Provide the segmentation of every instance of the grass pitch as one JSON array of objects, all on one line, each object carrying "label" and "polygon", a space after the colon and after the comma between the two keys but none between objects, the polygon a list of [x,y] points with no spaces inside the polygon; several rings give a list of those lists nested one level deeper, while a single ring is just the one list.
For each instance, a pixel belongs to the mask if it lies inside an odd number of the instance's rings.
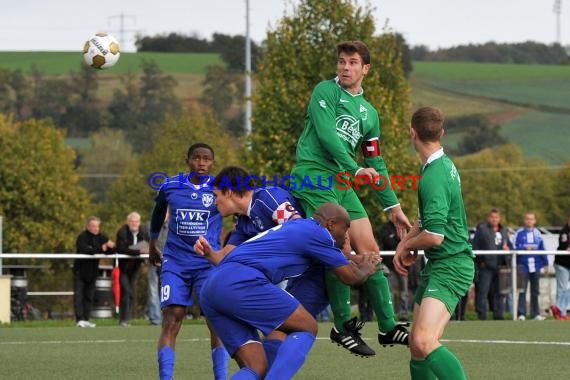
[{"label": "grass pitch", "polygon": [[[65,326],[44,322],[13,323],[9,328],[0,328],[0,355],[2,362],[0,378],[23,379],[157,379],[156,344],[161,329],[156,326],[148,326],[144,320],[129,328],[121,328],[113,321],[97,321],[98,327],[94,329],[80,329],[67,322]],[[443,341],[462,361],[469,379],[520,379],[565,378],[568,374],[567,362],[570,352],[570,323],[562,321],[549,320],[544,322],[480,321],[450,322]],[[403,347],[382,348],[377,344],[375,323],[367,323],[363,330],[363,336],[377,352],[376,357],[366,359],[353,356],[343,349],[331,343],[328,337],[331,323],[320,323],[319,336],[305,364],[295,379],[322,379],[333,380],[382,378],[387,379],[408,379],[409,351]],[[176,349],[177,355],[175,379],[212,379],[208,333],[204,323],[185,323],[179,336]],[[237,367],[232,360],[229,373],[235,372]]]}]

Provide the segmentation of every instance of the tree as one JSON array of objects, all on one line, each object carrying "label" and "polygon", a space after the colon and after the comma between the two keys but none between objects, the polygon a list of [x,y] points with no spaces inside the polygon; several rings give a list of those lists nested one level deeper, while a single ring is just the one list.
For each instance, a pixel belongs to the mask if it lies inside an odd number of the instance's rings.
[{"label": "tree", "polygon": [[115,176],[122,173],[138,158],[133,152],[133,148],[126,140],[125,132],[120,130],[103,129],[91,135],[91,140],[92,144],[90,148],[82,152],[82,157],[78,172],[82,175],[81,182],[92,195],[95,202],[103,202],[107,201],[107,191],[111,183],[115,180]]},{"label": "tree", "polygon": [[204,142],[212,146],[215,152],[215,167],[220,168],[224,166],[237,163],[238,152],[243,148],[243,144],[236,143],[236,139],[223,130],[216,118],[193,103],[186,112],[177,117],[167,117],[154,131],[152,147],[150,151],[141,153],[139,159],[133,162],[123,171],[123,175],[110,186],[108,194],[110,202],[102,206],[100,213],[111,224],[118,226],[125,218],[128,213],[136,210],[140,212],[147,221],[154,204],[153,200],[159,186],[151,180],[161,179],[163,174],[169,176],[176,176],[180,173],[188,174],[188,168],[185,163],[186,154],[189,146],[197,142]]},{"label": "tree", "polygon": [[73,171],[74,151],[65,145],[63,135],[50,122],[31,120],[15,123],[9,118],[0,114],[0,143],[2,150],[0,157],[0,176],[2,184],[0,188],[0,214],[4,219],[3,251],[8,252],[61,252],[74,250],[75,232],[79,232],[84,222],[86,214],[89,210],[89,199],[86,191],[80,186],[78,175]]},{"label": "tree", "polygon": [[545,163],[538,161],[525,159],[517,145],[508,144],[502,146],[486,149],[476,154],[457,158],[456,163],[461,176],[463,195],[469,224],[474,225],[485,219],[488,212],[491,208],[497,208],[502,212],[504,224],[517,226],[521,224],[527,211],[534,211],[543,225],[560,222],[552,217],[558,213],[554,192],[553,174],[544,171]]},{"label": "tree", "polygon": [[[372,57],[372,69],[364,83],[367,98],[379,110],[382,120],[382,138],[383,152],[392,174],[416,174],[415,160],[408,155],[408,121],[406,117],[409,90],[404,79],[396,36],[389,34],[374,37],[374,21],[370,8],[359,7],[353,1],[339,0],[304,0],[299,3],[294,14],[283,17],[273,32],[268,33],[265,52],[256,75],[257,84],[253,99],[253,129],[251,137],[251,149],[246,159],[251,169],[261,174],[274,175],[284,175],[289,173],[295,161],[295,145],[302,130],[306,108],[313,87],[321,80],[333,78],[335,74],[336,54],[336,44],[342,40],[362,40],[368,44]],[[403,205],[408,210],[413,209],[415,194],[406,190]],[[382,214],[377,201],[374,206],[366,207],[371,215]],[[371,197],[366,197],[364,202],[369,203]]]},{"label": "tree", "polygon": [[111,103],[108,108],[111,118],[109,123],[110,127],[124,130],[127,134],[128,141],[132,142],[134,149],[138,152],[150,148],[148,136],[152,126],[160,123],[169,115],[179,115],[181,108],[181,103],[174,93],[174,88],[177,83],[171,75],[164,75],[155,61],[143,61],[142,65],[143,73],[137,85],[132,75],[127,75],[124,80],[125,89],[115,91]]}]

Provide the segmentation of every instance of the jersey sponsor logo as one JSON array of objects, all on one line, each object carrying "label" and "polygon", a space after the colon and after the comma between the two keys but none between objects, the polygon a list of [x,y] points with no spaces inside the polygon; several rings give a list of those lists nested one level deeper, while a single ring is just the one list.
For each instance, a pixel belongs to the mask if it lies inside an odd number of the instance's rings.
[{"label": "jersey sponsor logo", "polygon": [[326,105],[326,101],[324,100],[320,100],[318,103],[320,107],[326,109],[327,107]]},{"label": "jersey sponsor logo", "polygon": [[363,136],[360,130],[360,119],[357,119],[350,115],[342,115],[337,117],[336,122],[336,127],[337,135],[343,140],[351,144],[353,150]]},{"label": "jersey sponsor logo", "polygon": [[202,194],[202,203],[204,206],[205,207],[210,207],[213,203],[214,199],[214,195],[213,194],[205,193],[207,194]]},{"label": "jersey sponsor logo", "polygon": [[206,235],[209,223],[210,211],[208,210],[182,209],[176,209],[176,230],[178,235],[189,236],[195,236]]}]

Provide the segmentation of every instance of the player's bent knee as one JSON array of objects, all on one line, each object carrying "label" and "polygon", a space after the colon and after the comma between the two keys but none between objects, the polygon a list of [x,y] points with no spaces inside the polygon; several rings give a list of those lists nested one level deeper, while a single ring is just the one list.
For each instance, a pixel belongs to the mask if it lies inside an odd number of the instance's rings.
[{"label": "player's bent knee", "polygon": [[410,349],[412,357],[421,358],[425,358],[432,351],[439,346],[438,340],[430,334],[423,334],[420,332],[414,331],[414,333],[410,335]]}]

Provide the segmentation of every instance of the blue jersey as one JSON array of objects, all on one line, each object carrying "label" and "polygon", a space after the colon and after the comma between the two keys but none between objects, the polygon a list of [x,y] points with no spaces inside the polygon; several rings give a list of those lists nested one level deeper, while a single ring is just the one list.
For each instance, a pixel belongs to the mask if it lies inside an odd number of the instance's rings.
[{"label": "blue jersey", "polygon": [[294,215],[303,216],[301,209],[296,199],[290,193],[283,189],[279,188],[268,188],[266,189],[257,189],[253,191],[251,203],[247,215],[239,215],[237,221],[235,229],[231,234],[227,244],[237,246],[254,236],[288,220]]},{"label": "blue jersey", "polygon": [[215,250],[221,249],[220,238],[222,227],[222,217],[219,213],[214,203],[215,197],[210,184],[194,185],[187,178],[171,177],[159,191],[155,199],[157,204],[167,203],[170,211],[167,240],[163,252],[164,261],[168,260],[185,267],[210,267],[211,265],[207,259],[195,252],[193,247],[199,236],[204,236]]},{"label": "blue jersey", "polygon": [[328,230],[317,221],[313,219],[295,219],[283,224],[275,226],[264,233],[252,238],[234,249],[220,262],[219,267],[227,263],[239,263],[256,269],[263,273],[269,281],[276,284],[286,279],[302,275],[314,262],[319,262],[328,267],[335,268],[350,264],[336,244]]}]

